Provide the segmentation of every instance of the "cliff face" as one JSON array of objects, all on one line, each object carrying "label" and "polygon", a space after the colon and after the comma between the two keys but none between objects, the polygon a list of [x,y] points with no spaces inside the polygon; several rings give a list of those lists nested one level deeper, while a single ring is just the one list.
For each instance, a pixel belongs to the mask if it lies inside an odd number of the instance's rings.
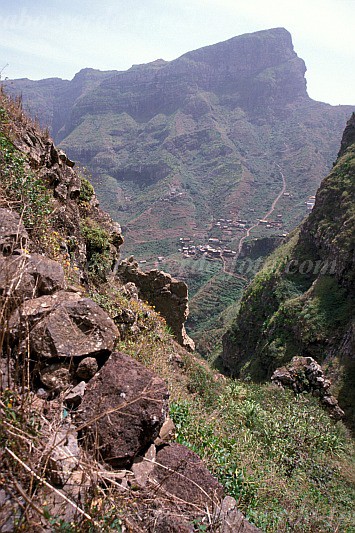
[{"label": "cliff face", "polygon": [[[305,65],[293,49],[291,36],[283,27],[240,36],[187,53],[172,61],[158,60],[145,65],[136,65],[124,72],[102,72],[86,69],[77,74],[72,81],[46,80],[36,82],[12,80],[7,87],[16,94],[21,92],[26,107],[48,122],[53,135],[70,157],[89,168],[94,186],[103,208],[122,224],[126,238],[124,253],[146,261],[149,268],[160,267],[186,282],[197,296],[195,310],[198,316],[204,315],[206,307],[199,302],[215,299],[219,301],[202,318],[209,322],[211,312],[216,323],[221,309],[233,301],[240,292],[241,278],[229,276],[230,296],[222,296],[219,287],[223,282],[223,264],[218,260],[208,268],[203,258],[184,254],[179,245],[179,238],[190,238],[195,246],[206,246],[210,238],[219,239],[221,248],[236,251],[250,226],[255,227],[250,237],[269,237],[286,233],[299,224],[307,212],[306,201],[310,195],[314,195],[322,177],[328,172],[337,153],[339,138],[352,108],[345,106],[332,106],[311,100],[306,93]],[[263,219],[284,186],[286,194],[281,196],[270,219],[275,224],[255,226]],[[245,220],[245,227],[238,226],[237,220]],[[229,270],[238,272],[239,265],[233,265]],[[233,222],[216,224],[220,218]],[[193,333],[198,329],[192,323]]]},{"label": "cliff face", "polygon": [[[203,372],[203,367],[175,343],[165,329],[165,323],[155,311],[137,297],[140,280],[145,298],[155,297],[157,306],[173,315],[174,332],[182,344],[183,324],[187,314],[187,286],[165,274],[136,272],[133,281],[124,286],[115,275],[120,245],[123,241],[118,224],[99,208],[92,186],[74,168],[74,164],[40,129],[24,116],[21,106],[7,98],[0,89],[0,461],[2,476],[0,491],[0,531],[68,529],[73,530],[74,524],[101,531],[128,529],[139,532],[143,522],[145,531],[191,531],[191,524],[201,522],[214,514],[221,531],[242,529],[251,533],[260,531],[243,517],[233,497],[224,498],[224,489],[197,454],[182,445],[172,442],[176,429],[168,414],[169,389],[163,379],[136,359],[118,349],[119,345],[137,356],[143,351],[142,361],[152,357],[151,366],[164,364],[166,378],[170,374],[176,379],[177,370],[188,363]],[[94,510],[94,487],[100,487],[102,498],[99,511]],[[132,484],[134,498],[127,503]],[[33,480],[41,481],[32,492]],[[180,387],[184,376],[180,370]]]},{"label": "cliff face", "polygon": [[271,255],[266,265],[247,289],[242,300],[238,317],[230,331],[224,336],[222,357],[225,367],[235,375],[249,375],[258,380],[268,378],[276,367],[289,361],[296,355],[311,356],[323,363],[332,377],[336,379],[340,403],[350,419],[354,400],[351,383],[353,384],[355,344],[354,314],[355,238],[354,232],[355,210],[355,170],[354,115],[352,115],[345,130],[338,159],[329,176],[324,179],[317,193],[314,209],[301,227],[295,231],[285,244]]}]

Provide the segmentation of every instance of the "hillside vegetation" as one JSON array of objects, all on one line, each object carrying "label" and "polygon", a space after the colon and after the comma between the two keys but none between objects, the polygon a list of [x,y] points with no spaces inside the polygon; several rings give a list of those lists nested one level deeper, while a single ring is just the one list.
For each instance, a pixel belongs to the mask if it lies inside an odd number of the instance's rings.
[{"label": "hillside vegetation", "polygon": [[[112,275],[111,267],[121,241],[119,230],[97,206],[93,189],[77,172],[68,172],[72,164],[62,153],[62,164],[49,162],[48,148],[53,157],[57,154],[50,140],[24,115],[20,105],[0,93],[0,150],[1,208],[21,216],[25,227],[21,234],[30,249],[23,249],[19,257],[34,258],[37,252],[61,265],[72,295],[76,290],[98,304],[120,328],[121,333],[115,347],[153,371],[165,380],[170,394],[170,415],[176,424],[176,440],[198,453],[222,484],[226,493],[232,495],[249,520],[265,532],[283,532],[354,531],[354,459],[352,442],[344,426],[331,420],[314,398],[307,395],[298,396],[269,384],[257,385],[224,377],[184,350],[173,340],[162,318],[146,303],[129,295],[118,279]],[[111,478],[115,470],[84,456],[78,466],[86,480],[82,488],[61,505],[66,492],[52,481],[46,448],[47,438],[62,427],[68,415],[65,399],[65,389],[43,399],[33,372],[32,359],[36,353],[28,351],[30,337],[18,353],[7,334],[12,306],[19,304],[4,291],[1,296],[2,356],[0,439],[1,489],[0,521],[16,531],[60,531],[70,533],[82,531],[156,531],[157,510],[167,516],[168,497],[159,498],[156,487],[143,489],[131,480],[122,489],[119,478],[128,472],[119,470],[116,478]],[[187,502],[175,502],[174,521],[183,519],[191,531],[221,531],[219,520],[201,508],[191,510]],[[53,176],[72,176],[68,186],[72,196],[63,204],[64,189]],[[10,380],[6,373],[13,365],[15,373]],[[133,327],[129,317],[135,317]]]},{"label": "hillside vegetation", "polygon": [[[179,238],[189,238],[194,246],[206,246],[210,237],[221,241],[212,248],[237,250],[248,229],[254,226],[250,238],[284,234],[299,224],[307,213],[306,200],[315,193],[321,179],[329,170],[336,156],[340,137],[352,108],[348,106],[332,106],[311,100],[306,92],[305,65],[293,49],[291,35],[282,27],[240,36],[187,53],[172,61],[158,60],[148,64],[136,65],[124,72],[102,72],[91,69],[83,69],[70,81],[55,79],[35,81],[13,80],[7,83],[8,90],[15,94],[21,94],[25,105],[32,115],[40,117],[69,156],[89,169],[95,189],[103,207],[122,225],[126,239],[122,252],[128,256],[132,254],[151,268],[160,264],[173,275],[187,282],[190,288],[192,310],[199,320],[189,322],[189,331],[198,340],[199,349],[207,354],[221,330],[220,310],[241,296],[241,279],[225,273],[221,259],[214,258],[213,268],[205,261],[201,268],[204,253],[184,253]],[[231,298],[220,296],[221,278],[229,284]],[[241,262],[230,262],[228,272],[239,271]],[[216,308],[201,303],[213,299],[217,300]],[[267,217],[273,202],[282,193],[272,213]],[[271,224],[255,225],[266,217]],[[208,343],[203,338],[214,328]]]},{"label": "hillside vegetation", "polygon": [[223,363],[234,376],[249,376],[257,380],[266,380],[275,369],[289,361],[296,355],[311,356],[324,365],[335,383],[340,402],[346,411],[349,424],[354,428],[354,356],[355,348],[354,325],[354,279],[355,267],[354,260],[355,238],[354,230],[355,214],[355,150],[354,137],[355,118],[353,114],[343,135],[342,147],[335,165],[329,175],[323,181],[317,193],[315,206],[312,212],[302,225],[292,233],[287,242],[273,253],[245,292],[240,305],[239,313],[233,325],[224,338]]}]

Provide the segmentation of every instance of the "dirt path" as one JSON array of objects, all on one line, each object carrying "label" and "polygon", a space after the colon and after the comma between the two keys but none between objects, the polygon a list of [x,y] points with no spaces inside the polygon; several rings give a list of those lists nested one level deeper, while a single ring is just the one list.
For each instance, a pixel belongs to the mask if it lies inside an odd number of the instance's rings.
[{"label": "dirt path", "polygon": [[[264,221],[265,220],[272,215],[279,201],[285,192],[287,187],[286,180],[282,171],[278,163],[277,166],[281,175],[283,184],[280,192],[273,201],[270,209],[264,217]],[[236,260],[238,259],[241,252],[244,241],[249,237],[252,230],[259,226],[260,220],[253,225],[247,229],[245,234],[240,240],[238,246],[238,250],[235,259]]]}]

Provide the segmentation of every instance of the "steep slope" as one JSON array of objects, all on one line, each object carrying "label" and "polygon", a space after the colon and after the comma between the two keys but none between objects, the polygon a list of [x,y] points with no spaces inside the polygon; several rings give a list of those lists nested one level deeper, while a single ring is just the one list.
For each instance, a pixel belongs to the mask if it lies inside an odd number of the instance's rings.
[{"label": "steep slope", "polygon": [[324,179],[316,195],[315,207],[307,219],[292,235],[285,244],[270,256],[267,263],[245,292],[236,321],[223,339],[223,364],[234,375],[248,375],[257,380],[267,379],[274,369],[297,355],[311,356],[324,364],[330,375],[336,379],[340,403],[354,426],[353,411],[354,399],[353,384],[355,369],[355,331],[354,327],[355,269],[355,115],[353,114],[346,127],[337,161],[328,177]]},{"label": "steep slope", "polygon": [[[159,259],[165,269],[191,284],[192,305],[199,316],[204,307],[200,303],[204,299],[219,298],[219,287],[225,276],[229,277],[231,300],[218,299],[218,310],[239,296],[242,281],[225,273],[239,271],[234,257],[226,258],[228,269],[221,258],[192,247],[206,247],[209,238],[218,239],[211,247],[237,252],[244,236],[267,236],[287,233],[299,223],[307,213],[306,201],[316,190],[335,157],[339,139],[351,110],[347,105],[334,107],[311,100],[307,95],[304,62],[294,51],[290,34],[283,27],[240,36],[190,52],[173,61],[158,60],[145,65],[136,65],[125,72],[80,71],[71,82],[44,80],[40,82],[11,82],[11,91],[21,91],[27,108],[38,110],[45,100],[52,134],[70,156],[89,168],[95,188],[104,208],[123,225],[127,238],[124,252],[156,266]],[[189,245],[181,245],[180,238],[190,239]],[[210,270],[206,257],[215,263]],[[215,321],[219,313],[211,309]],[[258,223],[267,217],[268,223]],[[196,277],[196,270],[204,275]]]},{"label": "steep slope", "polygon": [[[24,113],[20,105],[9,100],[0,90],[0,528],[5,531],[65,531],[69,533],[127,531],[155,533],[164,531],[256,532],[256,527],[244,520],[241,511],[262,530],[274,533],[291,529],[299,533],[350,531],[353,522],[355,497],[350,483],[354,476],[352,444],[341,422],[335,424],[314,398],[304,395],[295,402],[292,393],[267,385],[248,384],[225,378],[176,344],[158,313],[137,297],[141,279],[145,285],[145,299],[151,293],[161,301],[164,294],[181,307],[180,317],[186,309],[186,287],[159,272],[143,275],[132,261],[123,262],[130,281],[123,286],[115,273],[117,254],[122,239],[119,227],[98,206],[93,189],[67,157]],[[167,419],[153,443],[167,410],[168,390],[171,419]],[[228,495],[219,507],[222,485]]]}]

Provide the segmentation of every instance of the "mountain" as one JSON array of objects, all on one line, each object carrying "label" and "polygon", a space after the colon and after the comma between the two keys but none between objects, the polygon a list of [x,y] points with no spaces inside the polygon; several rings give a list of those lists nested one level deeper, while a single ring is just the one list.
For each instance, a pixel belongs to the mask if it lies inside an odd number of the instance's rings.
[{"label": "mountain", "polygon": [[355,113],[346,126],[337,160],[330,174],[323,180],[316,196],[315,207],[302,225],[292,232],[286,243],[272,254],[246,291],[242,299],[238,316],[230,330],[224,335],[222,360],[226,369],[235,376],[248,375],[257,380],[265,380],[279,366],[289,361],[295,356],[310,356],[322,363],[335,383],[340,403],[345,411],[351,426],[355,427],[354,411],[355,345],[355,173]]},{"label": "mountain", "polygon": [[[269,384],[257,384],[223,376],[174,340],[184,343],[183,323],[187,313],[187,287],[162,271],[141,272],[132,258],[118,264],[118,253],[123,239],[119,225],[100,209],[93,187],[81,175],[75,165],[41,128],[26,116],[20,102],[9,99],[0,86],[0,500],[1,531],[58,531],[75,533],[87,531],[178,532],[207,531],[215,533],[242,531],[252,533],[256,531],[310,533],[317,531],[351,531],[354,514],[354,445],[341,421],[335,422],[311,394],[295,394]],[[269,240],[244,245],[242,253],[255,257],[270,252]]]},{"label": "mountain", "polygon": [[[190,331],[199,341],[223,319],[220,313],[239,297],[246,281],[242,272],[244,264],[236,260],[244,239],[287,234],[307,215],[307,200],[314,195],[322,177],[327,173],[336,155],[339,139],[352,110],[350,106],[332,106],[312,100],[307,94],[304,62],[294,51],[290,34],[282,27],[240,36],[187,53],[173,61],[157,60],[148,64],[136,65],[124,72],[104,72],[88,69],[79,72],[71,82],[55,79],[42,81],[14,80],[6,84],[13,95],[21,93],[26,108],[48,125],[53,136],[73,159],[80,161],[92,174],[92,181],[103,206],[122,226],[127,239],[124,251],[151,266],[158,265],[187,282],[190,288],[191,306]],[[207,245],[218,251],[209,252]],[[230,250],[225,255],[217,250]]]}]

